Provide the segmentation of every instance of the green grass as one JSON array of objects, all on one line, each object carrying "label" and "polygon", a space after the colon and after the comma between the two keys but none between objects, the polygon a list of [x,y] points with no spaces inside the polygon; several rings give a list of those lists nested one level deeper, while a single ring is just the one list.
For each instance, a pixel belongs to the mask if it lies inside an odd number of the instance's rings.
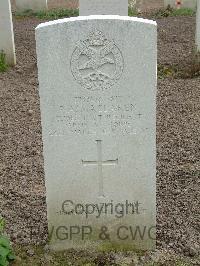
[{"label": "green grass", "polygon": [[[37,12],[30,9],[26,10],[22,12],[15,12],[15,17],[19,19],[21,18],[30,17],[36,17],[42,19],[57,19],[67,17],[71,17],[78,16],[79,14],[79,10],[77,9],[66,9],[60,8],[62,9],[56,9],[44,11],[37,11]],[[134,9],[129,7],[129,12],[128,10],[129,16],[137,16],[138,14],[138,12]]]},{"label": "green grass", "polygon": [[74,17],[79,15],[79,13],[78,9],[57,9],[53,10],[45,11],[40,11],[36,13],[36,17],[43,19],[56,19],[66,17]]},{"label": "green grass", "polygon": [[15,256],[12,248],[11,243],[5,232],[5,222],[4,218],[0,216],[0,266],[8,266],[10,262],[15,260]]},{"label": "green grass", "polygon": [[67,17],[72,17],[80,15],[78,9],[66,9],[60,8],[62,9],[56,9],[44,11],[36,11],[38,12],[31,10],[26,10],[22,12],[16,12],[15,15],[16,18],[35,17],[42,19],[57,19]]},{"label": "green grass", "polygon": [[185,8],[177,9],[171,8],[170,6],[165,9],[161,9],[157,11],[153,14],[152,13],[153,18],[172,17],[181,16],[194,16],[195,14],[195,10],[189,8]]},{"label": "green grass", "polygon": [[[36,11],[38,12],[29,9],[22,12],[15,12],[15,14],[14,14],[16,18],[35,17],[42,19],[57,19],[67,17],[71,17],[78,16],[79,14],[79,10],[77,9],[69,9],[59,8],[61,9],[57,9],[42,11]],[[161,9],[152,14],[153,18],[171,17],[176,16],[194,16],[195,14],[195,10],[188,8],[174,9],[169,6],[165,9]],[[128,14],[128,15],[132,17],[134,16],[138,16],[138,13],[136,9],[129,7]]]},{"label": "green grass", "polygon": [[137,16],[138,16],[138,13],[136,9],[132,8],[129,7],[128,11],[128,15],[132,17]]},{"label": "green grass", "polygon": [[17,19],[18,18],[33,17],[36,16],[36,12],[32,11],[34,10],[29,9],[19,12],[18,11],[14,13],[14,15]]},{"label": "green grass", "polygon": [[7,70],[8,66],[6,62],[6,56],[3,50],[1,51],[0,52],[0,72],[5,72]]},{"label": "green grass", "polygon": [[173,66],[168,66],[158,65],[157,70],[158,68],[157,74],[158,72],[158,78],[161,79],[165,78],[166,77],[174,77],[177,72],[177,68],[176,70]]},{"label": "green grass", "polygon": [[[38,11],[37,12],[30,9],[28,9],[22,12],[15,12],[14,16],[17,18],[36,17],[42,19],[55,19],[64,18],[75,17],[79,15],[79,10],[77,9],[69,9],[62,8],[58,9],[54,9],[50,10]],[[138,14],[137,10],[129,7],[128,12],[129,16],[132,17],[137,16]]]},{"label": "green grass", "polygon": [[188,8],[183,8],[179,9],[173,9],[171,13],[171,16],[194,16],[195,14],[195,10]]}]

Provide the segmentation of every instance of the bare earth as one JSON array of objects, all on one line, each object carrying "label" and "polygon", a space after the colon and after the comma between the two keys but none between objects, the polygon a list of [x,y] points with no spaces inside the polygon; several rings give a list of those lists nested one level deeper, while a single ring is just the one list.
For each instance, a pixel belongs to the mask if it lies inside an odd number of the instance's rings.
[{"label": "bare earth", "polygon": [[137,0],[138,6],[142,12],[148,11],[151,10],[159,9],[164,7],[164,0],[139,0],[138,2]]},{"label": "bare earth", "polygon": [[[17,59],[17,64],[14,68],[10,68],[6,73],[0,73],[0,182],[0,209],[7,222],[7,231],[15,243],[44,243],[47,238],[47,227],[45,193],[41,131],[35,47],[34,29],[42,21],[35,18],[14,20],[14,25]],[[184,79],[164,78],[158,80],[157,109],[157,234],[157,244],[159,250],[168,249],[183,254],[193,256],[199,252],[200,244],[200,227],[199,218],[200,208],[199,204],[200,192],[200,152],[199,148],[200,138],[199,130],[200,118],[200,76],[192,79]],[[194,33],[195,17],[172,17],[158,20],[158,64],[164,66],[173,65],[177,66],[186,65],[190,66],[192,53],[194,46]]]}]

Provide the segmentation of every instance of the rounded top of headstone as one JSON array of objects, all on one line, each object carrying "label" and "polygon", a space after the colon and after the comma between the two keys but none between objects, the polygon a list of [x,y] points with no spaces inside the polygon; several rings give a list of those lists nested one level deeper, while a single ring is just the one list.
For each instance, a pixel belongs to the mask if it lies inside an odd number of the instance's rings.
[{"label": "rounded top of headstone", "polygon": [[139,23],[148,24],[153,26],[157,26],[157,25],[156,21],[146,19],[135,17],[124,16],[114,15],[93,15],[89,16],[85,16],[73,17],[61,19],[56,20],[39,24],[36,28],[36,30],[49,26],[51,26],[65,23],[76,22],[86,21],[93,20],[111,20],[126,21]]}]

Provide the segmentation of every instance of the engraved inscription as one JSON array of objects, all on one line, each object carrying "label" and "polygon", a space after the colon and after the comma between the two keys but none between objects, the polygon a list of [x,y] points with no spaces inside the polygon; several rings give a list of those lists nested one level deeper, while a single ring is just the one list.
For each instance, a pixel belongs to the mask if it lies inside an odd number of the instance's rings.
[{"label": "engraved inscription", "polygon": [[113,40],[108,40],[100,30],[94,30],[88,37],[86,40],[80,41],[78,42],[74,51],[72,55],[71,62],[71,70],[74,77],[77,82],[84,88],[91,90],[104,90],[108,89],[121,77],[123,70],[124,65],[122,55],[119,49],[115,44]]},{"label": "engraved inscription", "polygon": [[110,165],[108,166],[117,165],[118,163],[118,159],[113,160],[109,160],[103,161],[102,158],[102,140],[96,140],[97,144],[97,161],[86,161],[82,160],[82,164],[86,166],[92,165],[96,165],[98,167],[98,171],[99,187],[99,197],[105,197],[104,192],[104,185],[103,170],[103,166]]},{"label": "engraved inscription", "polygon": [[52,130],[49,130],[49,135],[54,136],[63,136],[68,134],[87,135],[92,135],[96,136],[97,134],[101,136],[106,135],[132,135],[136,134],[137,123],[143,118],[143,114],[140,113],[132,96],[123,96],[117,95],[119,96],[98,97],[100,96],[80,96],[68,98],[59,97],[59,102],[54,96],[50,105],[52,106],[53,110],[52,112],[54,115],[51,119],[49,127]]}]

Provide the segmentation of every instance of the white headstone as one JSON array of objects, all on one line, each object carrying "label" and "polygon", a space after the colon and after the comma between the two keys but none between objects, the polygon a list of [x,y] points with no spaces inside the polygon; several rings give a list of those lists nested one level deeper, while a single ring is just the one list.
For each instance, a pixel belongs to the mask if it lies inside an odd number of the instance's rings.
[{"label": "white headstone", "polygon": [[18,11],[22,11],[29,10],[38,11],[47,9],[47,0],[15,0],[16,4],[16,10]]},{"label": "white headstone", "polygon": [[[197,0],[181,0],[181,8],[190,8],[194,9],[196,8]],[[164,0],[164,5],[166,8],[169,4],[170,6],[175,8],[177,5],[177,1],[175,0]]]},{"label": "white headstone", "polygon": [[0,0],[0,51],[4,50],[3,51],[6,55],[6,63],[10,65],[14,65],[16,62],[15,52],[14,37],[13,31],[12,16],[11,9],[10,0]]},{"label": "white headstone", "polygon": [[197,51],[200,52],[200,3],[198,0],[197,4],[197,8],[196,19],[196,41]]},{"label": "white headstone", "polygon": [[80,16],[97,15],[115,15],[128,16],[128,0],[79,0],[79,14]]},{"label": "white headstone", "polygon": [[[99,246],[112,245],[116,247],[151,249],[155,247],[156,201],[156,86],[157,28],[155,22],[143,19],[115,16],[90,16],[59,20],[41,24],[36,29],[36,36],[42,121],[48,216],[49,230],[51,234],[51,244],[54,249],[63,249],[72,247]],[[110,239],[104,239],[104,233],[108,235]]]}]

